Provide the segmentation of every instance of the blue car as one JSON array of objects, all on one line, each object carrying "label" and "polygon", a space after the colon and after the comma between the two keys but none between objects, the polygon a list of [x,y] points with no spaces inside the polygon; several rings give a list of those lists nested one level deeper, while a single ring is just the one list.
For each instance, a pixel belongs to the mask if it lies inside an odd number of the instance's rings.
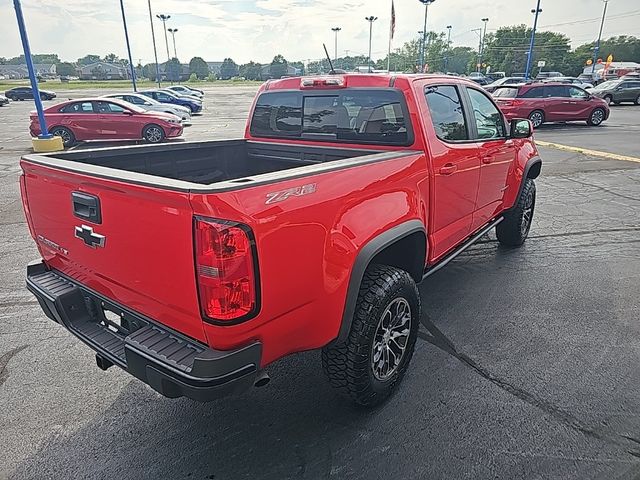
[{"label": "blue car", "polygon": [[188,107],[192,113],[199,113],[202,109],[202,102],[197,100],[178,96],[178,95],[166,91],[156,90],[151,90],[140,92],[139,93],[163,103],[169,103]]}]

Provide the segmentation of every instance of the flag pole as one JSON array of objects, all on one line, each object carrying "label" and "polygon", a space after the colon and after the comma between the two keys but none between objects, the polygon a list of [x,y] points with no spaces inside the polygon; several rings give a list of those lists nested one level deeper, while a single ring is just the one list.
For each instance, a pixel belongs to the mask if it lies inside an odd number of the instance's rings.
[{"label": "flag pole", "polygon": [[390,72],[391,70],[390,66],[391,64],[391,52],[392,40],[394,35],[395,23],[395,14],[394,1],[392,0],[391,3],[391,11],[390,28],[389,33],[388,54],[387,71]]}]

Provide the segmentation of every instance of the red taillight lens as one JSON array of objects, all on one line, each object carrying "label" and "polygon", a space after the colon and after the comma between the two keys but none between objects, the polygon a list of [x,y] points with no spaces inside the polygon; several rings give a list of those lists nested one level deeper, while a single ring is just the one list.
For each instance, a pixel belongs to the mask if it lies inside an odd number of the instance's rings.
[{"label": "red taillight lens", "polygon": [[204,317],[212,320],[231,321],[240,319],[257,312],[257,274],[254,261],[253,243],[250,228],[244,225],[196,217],[194,226],[195,244],[195,259],[201,311]]}]

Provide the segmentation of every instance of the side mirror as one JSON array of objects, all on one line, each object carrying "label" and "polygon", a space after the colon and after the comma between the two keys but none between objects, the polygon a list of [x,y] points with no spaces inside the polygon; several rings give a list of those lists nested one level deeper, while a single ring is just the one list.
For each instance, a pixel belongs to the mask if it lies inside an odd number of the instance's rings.
[{"label": "side mirror", "polygon": [[510,128],[510,138],[530,138],[533,134],[533,127],[531,121],[527,119],[520,119],[516,118],[511,121]]}]

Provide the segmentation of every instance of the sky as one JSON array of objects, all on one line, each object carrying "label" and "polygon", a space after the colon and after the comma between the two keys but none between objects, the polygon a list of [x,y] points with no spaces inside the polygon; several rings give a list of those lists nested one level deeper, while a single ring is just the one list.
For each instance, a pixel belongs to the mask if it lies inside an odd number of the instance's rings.
[{"label": "sky", "polygon": [[[154,17],[159,13],[171,15],[166,28],[177,28],[176,41],[178,58],[186,63],[194,56],[201,56],[207,61],[220,61],[229,56],[237,63],[252,61],[267,63],[277,54],[282,54],[288,60],[317,60],[323,56],[322,42],[334,56],[334,34],[331,27],[341,27],[338,38],[338,55],[367,54],[369,27],[365,17],[371,15],[379,17],[373,24],[372,58],[385,57],[388,46],[391,0],[151,0],[159,61],[166,61],[167,53],[162,23]],[[57,53],[62,60],[73,61],[89,53],[103,56],[111,52],[125,58],[127,54],[119,0],[21,0],[33,53]],[[496,30],[499,26],[534,22],[531,12],[537,0],[435,0],[428,12],[428,30],[446,31],[446,25],[452,25],[451,44],[477,47],[479,35],[471,30],[482,26],[481,18],[488,17],[488,31]],[[574,47],[597,39],[604,0],[541,0],[540,28],[568,34]],[[126,14],[134,63],[153,63],[153,50],[147,0],[123,0]],[[603,36],[626,35],[640,36],[640,0],[610,0]],[[424,6],[417,0],[395,0],[396,24],[393,48],[399,48],[403,43],[416,37],[423,24]],[[22,53],[12,0],[0,0],[0,57],[12,57]],[[169,35],[169,48],[173,57],[173,46]]]}]

